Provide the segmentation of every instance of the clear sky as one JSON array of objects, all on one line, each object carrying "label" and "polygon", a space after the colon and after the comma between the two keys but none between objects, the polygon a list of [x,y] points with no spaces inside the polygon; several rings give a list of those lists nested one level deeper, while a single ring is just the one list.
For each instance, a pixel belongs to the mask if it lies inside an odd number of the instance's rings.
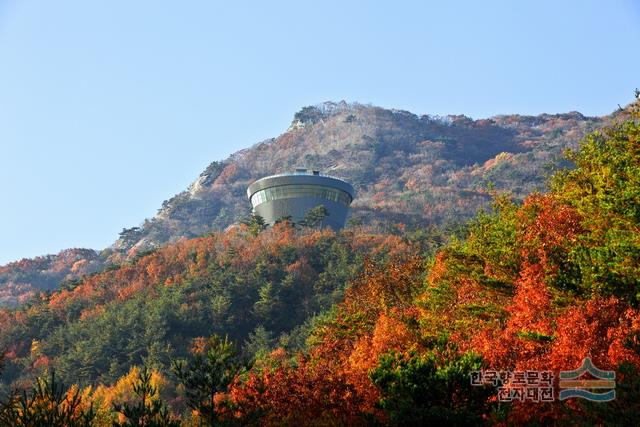
[{"label": "clear sky", "polygon": [[425,114],[464,114],[478,118],[504,113],[531,114],[577,110],[589,115],[603,115],[632,100],[634,87],[640,87],[640,5],[631,1],[368,1],[226,1],[58,0],[54,1],[0,0],[0,263],[76,247],[104,248],[113,242],[121,228],[134,226],[155,213],[163,200],[184,189],[212,161],[285,131],[294,113],[303,106],[330,100],[356,101]]}]

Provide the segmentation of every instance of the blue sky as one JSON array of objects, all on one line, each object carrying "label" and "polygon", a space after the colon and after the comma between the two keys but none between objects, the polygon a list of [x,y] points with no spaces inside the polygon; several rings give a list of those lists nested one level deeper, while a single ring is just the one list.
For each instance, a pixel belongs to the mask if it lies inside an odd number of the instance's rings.
[{"label": "blue sky", "polygon": [[603,115],[632,100],[634,87],[640,87],[640,6],[632,1],[413,1],[376,2],[340,1],[309,2],[109,1],[0,1],[0,262],[56,252],[67,247],[105,248],[123,227],[134,226],[155,213],[163,200],[184,189],[212,161],[285,131],[294,113],[303,106],[330,100],[347,100],[409,110],[419,114],[464,114],[478,118],[504,113],[539,114],[577,110],[589,115]]}]

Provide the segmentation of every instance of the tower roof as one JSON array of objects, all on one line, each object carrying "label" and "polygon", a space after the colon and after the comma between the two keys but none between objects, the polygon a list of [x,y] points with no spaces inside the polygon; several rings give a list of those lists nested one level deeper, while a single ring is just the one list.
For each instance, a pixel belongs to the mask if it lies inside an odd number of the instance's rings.
[{"label": "tower roof", "polygon": [[355,197],[355,191],[352,185],[342,179],[321,173],[319,171],[303,169],[296,169],[296,172],[283,173],[264,177],[252,183],[247,190],[247,195],[249,199],[257,192],[266,188],[285,185],[317,185],[337,188],[349,194],[352,201]]}]

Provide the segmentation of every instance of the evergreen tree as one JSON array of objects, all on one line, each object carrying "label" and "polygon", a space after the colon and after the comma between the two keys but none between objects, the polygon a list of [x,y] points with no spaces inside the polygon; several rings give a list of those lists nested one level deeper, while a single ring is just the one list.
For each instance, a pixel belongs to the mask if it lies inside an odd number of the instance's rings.
[{"label": "evergreen tree", "polygon": [[176,361],[173,366],[174,372],[179,381],[185,388],[187,406],[197,412],[201,420],[205,425],[212,426],[222,421],[214,400],[216,394],[226,392],[229,386],[244,367],[240,361],[234,348],[227,338],[223,339],[213,334],[203,348],[195,350],[192,359],[185,361]]},{"label": "evergreen tree", "polygon": [[6,402],[0,402],[0,425],[5,426],[25,427],[30,426],[66,427],[80,427],[91,426],[96,414],[91,406],[88,410],[83,409],[80,395],[78,390],[67,390],[63,384],[56,382],[55,372],[51,371],[49,378],[38,378],[35,385],[30,391],[16,392],[11,395]]},{"label": "evergreen tree", "polygon": [[329,212],[324,205],[319,205],[315,207],[308,210],[305,215],[300,225],[308,227],[315,227],[319,226],[322,228],[324,224],[324,219],[329,216]]},{"label": "evergreen tree", "polygon": [[262,216],[252,213],[249,217],[241,221],[242,224],[247,225],[249,230],[252,235],[257,236],[261,232],[267,228],[267,224]]},{"label": "evergreen tree", "polygon": [[382,393],[380,405],[388,415],[392,425],[411,426],[436,425],[481,425],[481,417],[486,400],[493,390],[487,388],[470,386],[469,372],[480,370],[483,364],[479,356],[469,353],[442,363],[435,354],[418,355],[414,351],[407,354],[390,353],[381,357],[379,364],[370,374],[371,381]]}]

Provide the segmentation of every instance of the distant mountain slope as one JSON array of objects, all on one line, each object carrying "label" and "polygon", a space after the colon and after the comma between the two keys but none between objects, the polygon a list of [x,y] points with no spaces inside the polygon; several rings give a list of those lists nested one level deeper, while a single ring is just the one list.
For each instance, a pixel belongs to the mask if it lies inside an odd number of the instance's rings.
[{"label": "distant mountain slope", "polygon": [[305,107],[296,113],[289,129],[282,135],[237,152],[225,160],[212,162],[188,189],[164,202],[157,214],[137,227],[125,229],[112,247],[98,254],[91,250],[72,250],[30,260],[23,260],[0,268],[0,305],[15,305],[36,291],[56,288],[62,281],[103,269],[106,264],[117,263],[165,243],[201,235],[215,229],[223,229],[248,215],[250,207],[245,190],[251,182],[265,175],[287,171],[299,166],[312,167],[348,180],[356,187],[357,197],[352,206],[352,222],[375,225],[401,222],[410,225],[453,223],[469,218],[490,199],[486,188],[491,184],[495,189],[511,191],[518,199],[544,186],[545,177],[561,160],[561,152],[568,147],[574,147],[585,133],[601,126],[608,118],[585,117],[579,113],[531,116],[509,115],[477,120],[462,116],[435,117],[371,106],[341,102]]},{"label": "distant mountain slope", "polygon": [[149,249],[166,242],[199,235],[214,229],[222,229],[247,215],[250,207],[245,191],[251,182],[265,175],[287,171],[300,166],[312,167],[348,180],[355,186],[358,194],[353,204],[352,217],[356,221],[368,224],[396,222],[415,224],[453,222],[470,217],[490,199],[486,188],[491,183],[496,189],[510,191],[518,198],[544,186],[545,175],[560,162],[562,149],[575,146],[584,133],[602,125],[603,118],[586,117],[576,112],[564,114],[531,116],[509,115],[475,121],[465,116],[418,116],[408,112],[342,102],[302,108],[295,116],[290,128],[281,135],[238,152],[221,162],[213,162],[187,190],[164,202],[156,216],[145,221],[141,226],[125,230],[112,248],[124,254],[131,249]]},{"label": "distant mountain slope", "polygon": [[95,272],[103,268],[104,260],[95,251],[88,249],[67,249],[55,255],[50,255],[17,261],[0,267],[0,306],[15,306],[32,296],[36,291],[57,289],[63,280],[71,281],[87,274]]}]

